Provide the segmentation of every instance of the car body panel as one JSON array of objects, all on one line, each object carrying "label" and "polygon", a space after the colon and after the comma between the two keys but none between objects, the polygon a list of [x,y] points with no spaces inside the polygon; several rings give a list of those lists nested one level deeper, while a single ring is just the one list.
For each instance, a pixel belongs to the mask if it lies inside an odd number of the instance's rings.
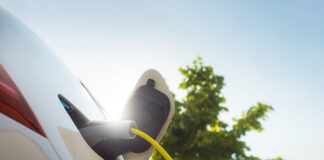
[{"label": "car body panel", "polygon": [[[82,86],[78,78],[76,78],[55,54],[32,32],[23,24],[6,11],[0,8],[0,63],[9,75],[24,97],[38,120],[45,133],[46,137],[39,138],[45,141],[53,147],[60,158],[65,159],[73,159],[67,148],[58,130],[58,126],[74,131],[78,133],[78,131],[71,119],[62,106],[58,98],[58,94],[62,94],[70,100],[76,106],[91,119],[103,120],[103,115],[89,96]],[[40,144],[40,141],[35,141],[34,134],[29,134],[26,130],[18,130],[40,145],[46,150],[51,147]],[[6,124],[0,123],[0,128],[9,130],[16,130],[11,128]],[[51,153],[47,153],[47,156],[56,159]],[[80,135],[79,141],[84,141]],[[10,122],[15,120],[7,119]],[[94,152],[89,148],[89,152]],[[24,127],[20,124],[16,124],[19,126]],[[3,115],[0,116],[4,119]]]}]

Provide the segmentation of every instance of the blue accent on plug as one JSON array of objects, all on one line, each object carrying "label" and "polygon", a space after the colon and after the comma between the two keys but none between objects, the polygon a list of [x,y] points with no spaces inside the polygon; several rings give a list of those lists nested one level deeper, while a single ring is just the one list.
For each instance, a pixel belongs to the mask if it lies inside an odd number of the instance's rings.
[{"label": "blue accent on plug", "polygon": [[70,109],[71,109],[71,106],[70,106],[60,99],[61,104],[65,107],[63,108]]}]

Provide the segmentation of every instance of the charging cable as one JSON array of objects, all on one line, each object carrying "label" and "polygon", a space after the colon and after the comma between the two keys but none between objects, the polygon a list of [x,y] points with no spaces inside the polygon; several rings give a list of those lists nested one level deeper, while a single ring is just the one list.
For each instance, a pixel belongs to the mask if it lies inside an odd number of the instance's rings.
[{"label": "charging cable", "polygon": [[131,133],[135,134],[139,136],[154,146],[166,160],[172,160],[172,159],[169,154],[165,151],[161,145],[148,135],[145,133],[137,129],[133,128],[130,129]]}]

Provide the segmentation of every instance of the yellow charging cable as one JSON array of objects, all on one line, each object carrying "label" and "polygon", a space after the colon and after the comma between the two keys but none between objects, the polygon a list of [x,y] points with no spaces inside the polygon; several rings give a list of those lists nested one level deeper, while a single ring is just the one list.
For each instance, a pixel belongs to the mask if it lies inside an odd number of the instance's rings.
[{"label": "yellow charging cable", "polygon": [[132,131],[130,132],[139,136],[147,141],[155,147],[161,154],[166,160],[172,160],[172,159],[169,154],[165,151],[161,145],[148,135],[145,133],[141,131],[134,128],[129,129]]}]

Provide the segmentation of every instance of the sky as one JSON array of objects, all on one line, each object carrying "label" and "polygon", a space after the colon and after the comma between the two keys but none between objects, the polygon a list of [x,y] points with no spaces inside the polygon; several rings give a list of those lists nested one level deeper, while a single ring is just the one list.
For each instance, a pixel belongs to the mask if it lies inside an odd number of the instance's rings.
[{"label": "sky", "polygon": [[199,1],[191,0],[139,0],[135,1],[127,0],[51,0],[47,1],[37,0],[0,0],[0,5],[18,18],[29,27],[44,41],[87,86],[104,106],[111,117],[116,118],[120,113],[139,77],[148,69],[153,68],[161,72],[171,90],[177,94],[177,98],[181,98],[185,92],[178,89],[179,84],[183,78],[177,69],[191,63],[198,55],[202,57],[205,64],[213,66],[216,73],[224,76],[226,85],[223,90],[223,94],[227,100],[226,105],[229,109],[229,113],[223,113],[222,118],[231,124],[232,117],[240,117],[242,112],[258,102],[266,103],[273,106],[276,111],[269,113],[267,120],[263,122],[265,130],[261,133],[252,132],[243,138],[252,149],[251,154],[265,159],[279,156],[289,160],[302,160],[306,159],[319,160],[324,159],[323,151],[324,139],[324,101],[324,70],[324,1],[316,0],[303,1],[299,0],[203,0]]}]

